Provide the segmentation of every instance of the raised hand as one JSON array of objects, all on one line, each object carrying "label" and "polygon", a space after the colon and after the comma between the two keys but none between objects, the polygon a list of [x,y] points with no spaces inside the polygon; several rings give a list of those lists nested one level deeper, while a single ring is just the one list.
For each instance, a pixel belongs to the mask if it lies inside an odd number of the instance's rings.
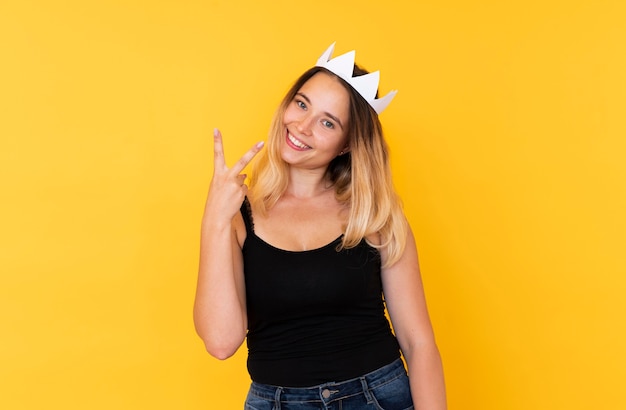
[{"label": "raised hand", "polygon": [[262,141],[256,144],[249,150],[230,168],[226,166],[223,145],[222,136],[219,130],[214,129],[214,170],[211,182],[205,210],[205,215],[213,220],[214,224],[220,221],[229,223],[233,217],[239,210],[247,192],[248,188],[245,184],[246,175],[241,173],[246,166],[262,148],[264,144]]}]

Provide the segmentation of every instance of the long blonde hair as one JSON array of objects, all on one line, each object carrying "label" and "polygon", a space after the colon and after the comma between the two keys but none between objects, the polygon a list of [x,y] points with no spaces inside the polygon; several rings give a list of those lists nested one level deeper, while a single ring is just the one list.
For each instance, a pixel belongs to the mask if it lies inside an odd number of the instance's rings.
[{"label": "long blonde hair", "polygon": [[[349,212],[341,247],[350,248],[357,246],[363,239],[372,234],[379,234],[381,239],[380,244],[369,244],[386,252],[385,267],[396,263],[404,252],[408,227],[399,198],[394,189],[390,169],[388,148],[383,136],[382,127],[377,114],[365,100],[346,82],[337,77],[350,94],[350,114],[348,129],[348,135],[350,151],[333,159],[327,169],[328,180],[333,184],[337,199],[348,206]],[[286,109],[302,86],[315,74],[321,71],[336,76],[325,68],[315,67],[301,75],[284,97],[275,114],[270,129],[267,146],[256,161],[250,182],[251,200],[252,208],[265,214],[278,200],[285,191],[288,183],[288,166],[280,157],[280,146],[284,133],[283,116]],[[362,75],[368,73],[355,65],[354,75]]]}]

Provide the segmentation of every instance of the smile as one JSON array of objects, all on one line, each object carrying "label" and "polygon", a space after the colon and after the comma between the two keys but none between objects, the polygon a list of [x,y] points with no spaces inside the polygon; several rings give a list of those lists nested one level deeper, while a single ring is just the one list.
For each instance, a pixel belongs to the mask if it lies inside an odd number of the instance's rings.
[{"label": "smile", "polygon": [[310,149],[312,148],[301,141],[296,138],[290,133],[288,131],[287,135],[288,141],[295,147],[303,150]]}]

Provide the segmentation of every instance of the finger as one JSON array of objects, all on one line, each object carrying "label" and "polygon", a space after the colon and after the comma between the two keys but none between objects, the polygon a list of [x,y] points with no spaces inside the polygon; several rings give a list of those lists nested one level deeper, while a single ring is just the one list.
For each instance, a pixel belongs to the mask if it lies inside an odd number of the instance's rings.
[{"label": "finger", "polygon": [[261,141],[253,146],[250,150],[243,155],[232,168],[232,171],[236,173],[236,174],[240,174],[241,172],[246,166],[263,147],[265,142]]},{"label": "finger", "polygon": [[240,186],[242,186],[244,183],[247,176],[246,174],[241,174],[237,176],[237,181]]},{"label": "finger", "polygon": [[225,167],[225,162],[223,146],[222,137],[221,133],[216,127],[214,130],[214,169],[222,168]]}]

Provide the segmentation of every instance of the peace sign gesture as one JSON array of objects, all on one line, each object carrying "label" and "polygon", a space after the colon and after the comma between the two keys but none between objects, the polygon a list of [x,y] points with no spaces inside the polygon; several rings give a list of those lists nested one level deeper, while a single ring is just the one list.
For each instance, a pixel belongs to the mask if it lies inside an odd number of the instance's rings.
[{"label": "peace sign gesture", "polygon": [[246,175],[241,173],[246,166],[262,148],[264,144],[262,141],[256,144],[248,151],[230,168],[226,166],[223,147],[222,136],[219,130],[215,128],[214,133],[214,170],[211,182],[205,210],[205,214],[215,218],[223,219],[222,222],[229,223],[234,216],[239,210],[249,187],[244,184]]}]

